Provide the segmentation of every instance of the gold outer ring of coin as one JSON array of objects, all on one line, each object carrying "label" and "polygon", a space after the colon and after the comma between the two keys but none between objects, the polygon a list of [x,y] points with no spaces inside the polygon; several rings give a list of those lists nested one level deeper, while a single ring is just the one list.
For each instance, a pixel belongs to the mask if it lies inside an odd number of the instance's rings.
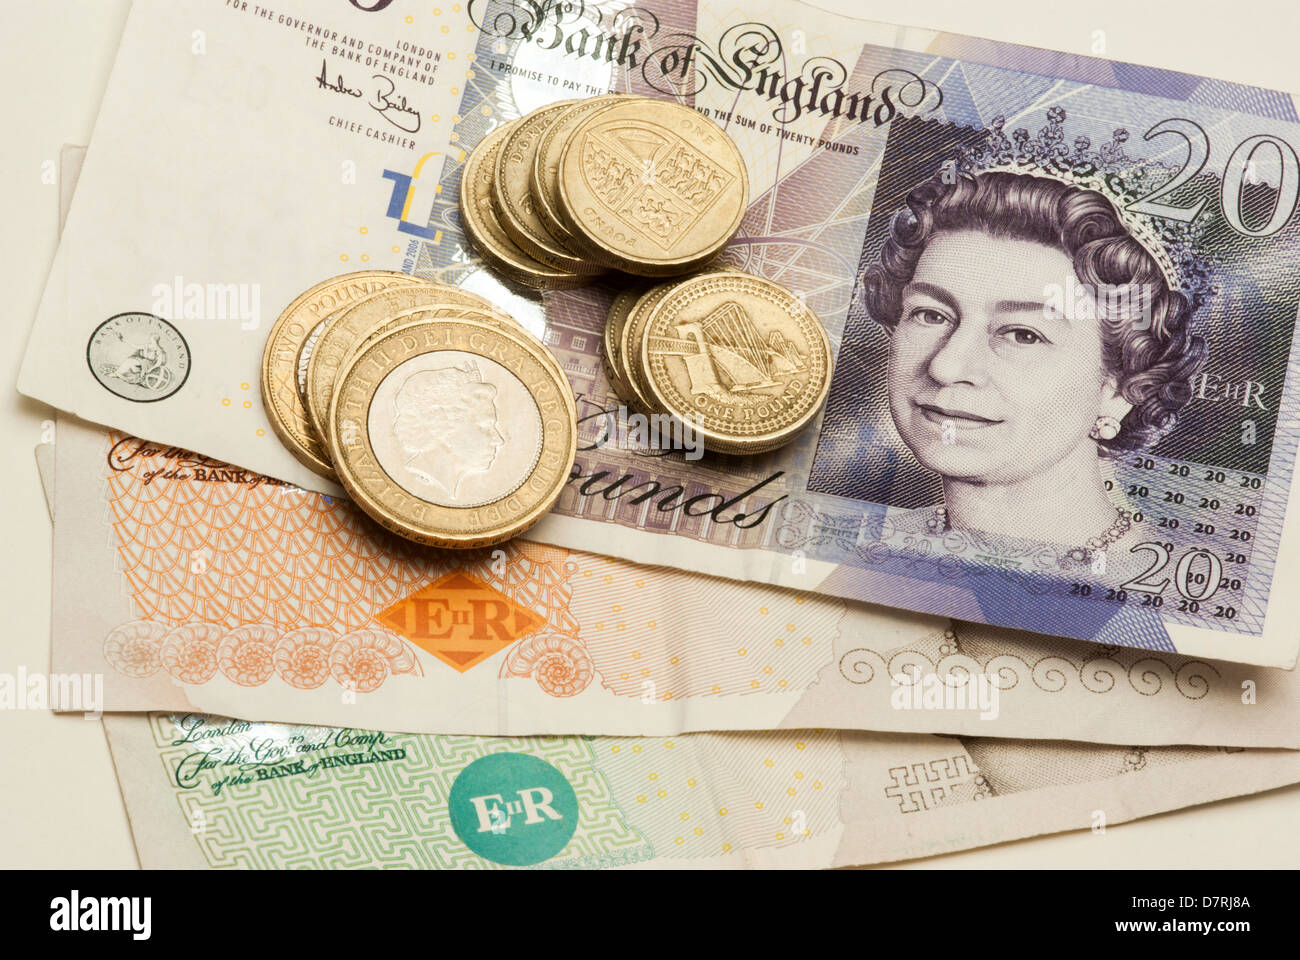
[{"label": "gold outer ring of coin", "polygon": [[[549,511],[567,484],[577,452],[577,409],[569,382],[555,373],[536,344],[500,326],[473,320],[432,320],[406,324],[378,338],[354,357],[340,376],[330,408],[328,444],[338,475],[350,497],[377,523],[400,536],[429,546],[468,549],[497,545],[525,531]],[[385,458],[376,452],[369,433],[370,407],[389,376],[410,359],[445,351],[467,353],[498,364],[523,385],[537,407],[540,434],[537,457],[527,475],[513,489],[490,502],[463,506],[439,504],[421,497],[400,485],[389,472],[408,451]],[[512,456],[522,452],[513,444]]]},{"label": "gold outer ring of coin", "polygon": [[302,345],[316,327],[356,300],[392,286],[420,282],[406,273],[372,270],[340,275],[315,285],[295,298],[282,312],[271,328],[264,349],[261,367],[261,389],[264,407],[273,430],[295,459],[318,475],[331,480],[336,479],[322,435],[315,432],[298,390],[297,360]]},{"label": "gold outer ring of coin", "polygon": [[[701,113],[673,102],[640,98],[633,102],[617,103],[588,117],[574,130],[563,150],[559,177],[560,215],[584,252],[594,256],[606,265],[634,274],[656,277],[676,276],[702,267],[718,255],[739,229],[748,205],[748,177],[744,159],[728,134]],[[599,185],[589,183],[584,170],[584,151],[590,146],[608,155],[597,167],[619,178],[616,193],[627,196],[621,185],[629,176],[639,182],[650,176],[642,201],[660,200],[693,214],[686,222],[665,227],[657,241],[642,227],[637,227],[598,196]],[[666,164],[679,159],[693,170],[707,165],[708,183],[691,185],[694,191],[705,190],[703,201],[689,200],[666,183],[674,171],[656,169],[656,161]],[[618,146],[609,134],[623,130],[666,141],[657,158],[641,161]]]},{"label": "gold outer ring of coin", "polygon": [[[639,366],[649,398],[657,408],[693,426],[707,449],[720,453],[747,454],[767,452],[788,443],[820,413],[828,397],[833,369],[833,356],[829,338],[820,319],[788,289],[765,278],[733,272],[721,272],[697,276],[679,283],[653,306],[642,333]],[[752,337],[759,345],[771,343],[771,335],[776,332],[795,350],[803,350],[807,369],[801,378],[808,388],[782,406],[785,394],[776,397],[755,393],[743,398],[737,403],[755,414],[743,422],[695,410],[691,405],[692,394],[674,386],[664,356],[651,345],[654,340],[674,337],[672,331],[686,312],[701,301],[722,299],[697,320],[701,321],[722,306],[735,305],[753,328]],[[788,323],[778,321],[770,330],[754,324],[754,314],[774,312]]]},{"label": "gold outer ring of coin", "polygon": [[567,384],[568,378],[554,353],[539,339],[512,317],[492,309],[482,309],[436,304],[411,308],[399,312],[374,329],[350,351],[343,365],[347,365],[354,356],[367,348],[373,342],[396,328],[427,319],[456,319],[457,315],[468,319],[491,324],[527,340],[537,348],[559,379]]},{"label": "gold outer ring of coin", "polygon": [[562,152],[572,133],[582,121],[594,113],[619,102],[637,98],[628,94],[610,94],[588,99],[575,101],[543,132],[535,155],[530,187],[535,212],[551,236],[569,249],[582,251],[581,244],[564,223],[560,213],[559,175]]},{"label": "gold outer ring of coin", "polygon": [[514,243],[501,225],[492,195],[492,188],[497,158],[502,144],[519,121],[515,120],[496,128],[485,136],[473,150],[464,165],[459,202],[462,226],[469,241],[485,262],[495,271],[514,284],[533,290],[566,289],[585,285],[590,277],[556,269],[529,256]]},{"label": "gold outer ring of coin", "polygon": [[409,308],[437,304],[459,305],[470,309],[493,310],[492,304],[478,295],[444,284],[432,284],[415,278],[415,283],[377,292],[352,304],[329,319],[317,339],[307,366],[305,407],[308,421],[322,439],[326,436],[328,411],[336,379],[353,349],[374,329],[396,313]]},{"label": "gold outer ring of coin", "polygon": [[624,290],[615,297],[610,307],[602,333],[602,352],[603,368],[608,381],[618,397],[626,404],[635,405],[643,402],[629,381],[625,372],[622,341],[623,332],[633,309],[646,291],[643,287],[635,286]]},{"label": "gold outer ring of coin", "polygon": [[[634,398],[645,412],[662,412],[663,408],[656,405],[641,373],[642,338],[652,310],[662,299],[682,281],[669,281],[655,286],[644,292],[633,306],[621,332],[619,358],[624,381],[629,384]],[[739,272],[730,267],[710,266],[703,269],[700,275],[727,272]]]},{"label": "gold outer ring of coin", "polygon": [[645,413],[659,412],[663,409],[654,403],[640,373],[640,358],[642,335],[652,309],[677,284],[673,280],[650,287],[633,305],[621,333],[621,348],[619,354],[624,381],[630,386],[636,405]]},{"label": "gold outer ring of coin", "polygon": [[575,101],[567,100],[536,109],[520,119],[503,142],[497,154],[492,192],[499,223],[509,237],[524,253],[541,262],[573,274],[593,275],[603,272],[601,265],[589,259],[575,255],[548,233],[533,204],[530,187],[536,154],[543,134]]}]

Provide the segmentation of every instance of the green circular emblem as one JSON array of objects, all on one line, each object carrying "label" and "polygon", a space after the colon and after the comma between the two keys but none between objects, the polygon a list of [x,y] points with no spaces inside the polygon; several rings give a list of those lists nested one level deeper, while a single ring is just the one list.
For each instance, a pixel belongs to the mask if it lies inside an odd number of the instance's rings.
[{"label": "green circular emblem", "polygon": [[566,846],[576,830],[578,815],[577,796],[568,781],[552,764],[528,754],[499,753],[480,758],[461,771],[450,791],[449,812],[451,824],[458,837],[476,854],[493,862],[515,866],[533,865],[553,858]]}]

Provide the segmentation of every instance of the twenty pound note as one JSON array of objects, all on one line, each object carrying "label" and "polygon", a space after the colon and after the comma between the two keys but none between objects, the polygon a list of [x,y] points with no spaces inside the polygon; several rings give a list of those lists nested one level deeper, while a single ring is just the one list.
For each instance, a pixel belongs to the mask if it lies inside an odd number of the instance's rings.
[{"label": "twenty pound note", "polygon": [[[820,421],[795,443],[766,457],[701,456],[675,434],[618,402],[592,359],[615,287],[548,293],[547,326],[561,351],[587,355],[584,397],[589,440],[558,512],[534,535],[549,542],[990,623],[1117,644],[1285,667],[1297,658],[1295,584],[1300,564],[1292,482],[1300,423],[1294,267],[1300,248],[1300,127],[1291,97],[1218,81],[950,36],[906,32],[882,45],[879,29],[771,1],[735,14],[702,2],[690,27],[656,23],[655,53],[626,69],[637,83],[687,99],[740,141],[755,189],[749,213],[723,262],[789,286],[823,318],[837,347],[829,399]],[[782,343],[771,318],[721,302],[712,315],[652,344],[698,415],[770,421],[808,388],[815,369]],[[525,18],[496,22],[502,39],[524,57],[540,40],[581,34],[580,17]],[[634,232],[637,206],[612,196],[607,214]]]}]

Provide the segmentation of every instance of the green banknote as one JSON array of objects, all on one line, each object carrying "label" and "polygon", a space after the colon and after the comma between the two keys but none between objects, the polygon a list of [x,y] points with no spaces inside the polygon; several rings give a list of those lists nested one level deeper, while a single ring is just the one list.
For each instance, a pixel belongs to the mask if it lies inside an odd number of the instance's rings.
[{"label": "green banknote", "polygon": [[145,868],[403,868],[820,867],[858,865],[920,857],[1051,832],[1087,828],[1099,833],[1124,820],[1300,781],[1300,751],[1203,747],[1109,747],[1069,742],[835,732],[823,730],[682,735],[674,738],[598,737],[497,738],[417,735],[244,721],[195,715],[106,715],[104,720],[141,862]]}]

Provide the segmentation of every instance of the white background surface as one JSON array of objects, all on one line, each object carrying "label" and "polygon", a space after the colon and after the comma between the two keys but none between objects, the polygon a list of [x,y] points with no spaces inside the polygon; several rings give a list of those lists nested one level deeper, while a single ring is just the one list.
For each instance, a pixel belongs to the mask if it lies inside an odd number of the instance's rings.
[{"label": "white background surface", "polygon": [[[58,186],[42,184],[42,165],[57,162],[61,144],[87,144],[130,3],[126,0],[0,0],[0,90],[4,122],[0,132],[0,265],[3,320],[0,324],[0,511],[0,673],[46,672],[49,661],[50,527],[32,454],[51,411],[14,392],[19,363],[57,241]],[[816,0],[820,6],[860,16],[1091,55],[1103,31],[1106,57],[1207,75],[1296,93],[1300,88],[1295,38],[1300,32],[1300,5],[1291,0],[1254,0],[1246,4],[1096,0],[1078,5],[1030,0],[930,0],[912,5],[869,0]],[[0,711],[0,867],[135,867],[129,828],[100,723],[42,712]],[[1300,786],[1110,827],[1104,834],[1071,833],[914,862],[913,867],[1300,867]]]}]

